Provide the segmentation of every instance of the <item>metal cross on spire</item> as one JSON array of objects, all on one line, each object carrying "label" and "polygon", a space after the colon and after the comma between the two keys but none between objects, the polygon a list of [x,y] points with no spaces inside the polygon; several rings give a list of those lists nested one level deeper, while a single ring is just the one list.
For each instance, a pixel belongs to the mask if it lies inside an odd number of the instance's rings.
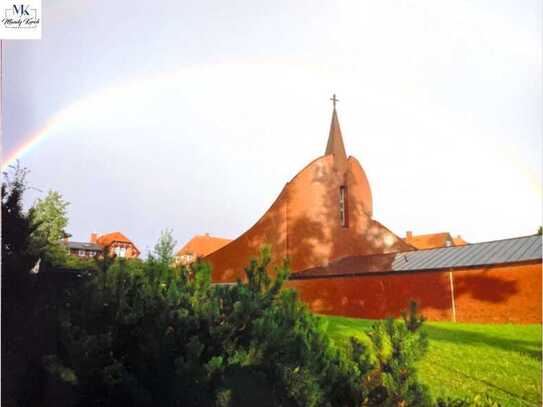
[{"label": "metal cross on spire", "polygon": [[333,94],[333,97],[329,99],[333,102],[333,107],[335,110],[336,106],[336,103],[339,102],[339,99],[336,98],[336,94]]}]

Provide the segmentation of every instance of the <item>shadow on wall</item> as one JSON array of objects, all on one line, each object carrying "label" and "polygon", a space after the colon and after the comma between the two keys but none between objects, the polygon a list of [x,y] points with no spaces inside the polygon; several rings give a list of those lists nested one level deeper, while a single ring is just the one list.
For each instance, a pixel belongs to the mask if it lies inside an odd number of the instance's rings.
[{"label": "shadow on wall", "polygon": [[498,303],[505,302],[509,298],[519,292],[517,281],[509,281],[492,276],[489,273],[487,269],[482,272],[475,272],[471,275],[466,275],[458,276],[453,273],[454,281],[455,297],[459,297],[467,295],[475,299],[487,302]]},{"label": "shadow on wall", "polygon": [[330,242],[324,231],[321,223],[310,219],[308,216],[299,216],[289,228],[288,232],[289,236],[288,251],[287,255],[293,269],[299,268],[301,264],[321,264],[327,260],[322,248],[329,246]]},{"label": "shadow on wall", "polygon": [[[345,256],[364,255],[409,250],[409,246],[382,225],[372,219],[365,206],[367,199],[371,200],[371,195],[362,169],[353,157],[348,160],[349,168],[343,175],[334,167],[334,156],[325,156],[313,163],[296,176],[288,186],[288,256],[292,261],[292,270],[296,272],[309,268],[327,265],[331,261]],[[340,225],[340,189],[341,185],[346,185],[346,225]]]},{"label": "shadow on wall", "polygon": [[299,292],[301,300],[307,303],[314,312],[332,315],[339,315],[360,318],[380,319],[392,316],[399,316],[411,300],[415,300],[420,304],[422,312],[431,320],[451,320],[450,309],[451,305],[448,278],[445,273],[415,273],[390,275],[379,273],[365,276],[345,277],[327,277],[312,279],[290,280],[288,286],[294,288]]},{"label": "shadow on wall", "polygon": [[[258,255],[259,248],[264,245],[272,246],[272,264],[278,265],[284,257],[289,258],[292,271],[296,272],[314,267],[327,265],[332,260],[347,256],[394,252],[413,249],[379,223],[371,219],[371,192],[365,175],[359,163],[352,157],[347,160],[348,166],[345,172],[340,171],[335,164],[333,155],[326,155],[315,160],[298,173],[284,188],[270,208],[249,230],[227,245],[206,257],[213,266],[213,281],[231,281],[243,276],[243,270],[250,258]],[[340,205],[346,206],[347,224],[341,225]],[[342,199],[341,190],[346,191],[346,200]]]},{"label": "shadow on wall", "polygon": [[[387,262],[373,262],[358,256],[354,258],[346,258],[330,266],[311,270],[318,278],[291,279],[287,285],[298,291],[301,299],[315,312],[330,315],[337,315],[360,318],[380,319],[390,316],[398,316],[410,300],[415,300],[420,304],[422,312],[431,320],[449,320],[453,319],[449,276],[449,272],[442,271],[408,272],[389,274],[377,272],[365,275],[348,277],[326,276],[327,272],[356,271],[357,267],[386,266]],[[521,287],[521,276],[537,276],[537,269],[527,275],[520,269],[515,271],[513,276],[505,270],[494,271],[482,270],[468,270],[452,273],[455,283],[456,316],[459,321],[482,322],[538,322],[541,317],[533,303],[537,295],[537,287],[523,295],[525,289]],[[388,259],[389,256],[376,256],[377,259]],[[539,284],[537,278],[530,285]]]}]

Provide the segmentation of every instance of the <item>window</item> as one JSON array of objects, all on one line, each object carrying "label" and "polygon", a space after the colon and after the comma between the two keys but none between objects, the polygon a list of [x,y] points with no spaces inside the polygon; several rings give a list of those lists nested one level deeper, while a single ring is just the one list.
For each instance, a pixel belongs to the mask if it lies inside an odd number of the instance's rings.
[{"label": "window", "polygon": [[346,186],[340,186],[339,195],[339,206],[340,224],[343,228],[348,226],[347,219],[347,203],[346,201],[347,197],[346,190]]},{"label": "window", "polygon": [[118,257],[126,257],[126,247],[115,247],[114,252]]},{"label": "window", "polygon": [[86,255],[86,251],[84,250],[79,250],[78,252],[78,256],[83,257],[87,256]]}]

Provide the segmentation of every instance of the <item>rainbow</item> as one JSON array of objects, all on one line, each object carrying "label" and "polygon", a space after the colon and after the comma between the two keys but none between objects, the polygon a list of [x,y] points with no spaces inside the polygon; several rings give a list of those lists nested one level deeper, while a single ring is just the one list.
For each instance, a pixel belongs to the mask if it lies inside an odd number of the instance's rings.
[{"label": "rainbow", "polygon": [[[29,135],[24,137],[25,141],[5,158],[2,156],[1,170],[4,171],[22,157],[31,151],[50,135],[54,134],[70,124],[83,122],[104,105],[105,100],[122,97],[126,104],[134,101],[134,93],[136,89],[155,89],[161,87],[167,87],[173,82],[183,81],[187,75],[201,73],[204,68],[198,65],[188,65],[179,69],[168,72],[161,72],[141,77],[134,77],[127,81],[100,89],[93,93],[81,97],[57,113],[50,119],[41,128]],[[231,63],[215,64],[213,67],[232,65]]]},{"label": "rainbow", "polygon": [[2,160],[1,169],[2,171],[6,171],[10,165],[15,164],[17,160],[39,145],[39,143],[45,139],[47,134],[53,133],[56,127],[58,127],[63,121],[65,117],[64,111],[62,111],[49,120],[47,122],[42,128],[36,131],[26,138],[24,143],[9,154],[8,158]]},{"label": "rainbow", "polygon": [[[134,77],[122,83],[104,87],[93,93],[84,95],[55,114],[40,128],[24,138],[25,142],[9,153],[7,157],[2,157],[1,170],[5,171],[19,159],[28,154],[48,138],[75,124],[77,126],[96,116],[106,105],[105,101],[110,101],[120,97],[127,109],[137,100],[136,93],[170,87],[174,83],[185,83],[187,77],[193,78],[195,74],[202,79],[209,74],[209,69],[226,68],[228,75],[235,74],[242,76],[248,72],[243,71],[243,67],[252,66],[268,67],[270,71],[276,72],[281,65],[276,65],[277,61],[239,61],[235,60],[209,66],[193,65],[185,66],[169,72],[159,72],[141,77]],[[514,167],[531,186],[531,190],[541,199],[543,195],[543,191],[538,174],[521,159],[521,154],[516,146],[511,145],[497,149],[504,161],[512,163]],[[271,63],[271,69],[266,62]]]},{"label": "rainbow", "polygon": [[61,130],[71,123],[84,120],[85,117],[92,113],[92,109],[102,105],[104,98],[109,98],[115,95],[121,95],[129,89],[133,89],[134,85],[146,85],[153,84],[158,79],[166,81],[171,77],[171,74],[162,74],[143,78],[135,78],[122,84],[104,88],[94,93],[82,97],[61,110],[46,122],[44,126],[29,135],[24,137],[24,143],[9,154],[6,158],[2,157],[1,171],[6,171],[10,165],[14,165],[16,161],[31,151],[49,136]]}]

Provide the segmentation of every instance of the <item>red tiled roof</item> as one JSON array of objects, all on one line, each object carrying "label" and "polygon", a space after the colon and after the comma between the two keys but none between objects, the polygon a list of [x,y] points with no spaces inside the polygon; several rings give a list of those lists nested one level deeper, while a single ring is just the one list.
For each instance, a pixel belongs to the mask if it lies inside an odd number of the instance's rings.
[{"label": "red tiled roof", "polygon": [[421,235],[409,236],[403,239],[407,243],[418,249],[427,249],[443,247],[447,247],[447,241],[452,242],[448,245],[453,245],[453,239],[449,232],[444,232],[442,233],[427,234]]},{"label": "red tiled roof", "polygon": [[453,239],[454,246],[462,246],[468,244],[460,235],[455,236]]},{"label": "red tiled roof", "polygon": [[194,237],[177,252],[178,256],[185,254],[191,254],[197,257],[203,257],[221,248],[230,242],[232,240],[216,237],[211,236],[207,235],[197,235]]}]

